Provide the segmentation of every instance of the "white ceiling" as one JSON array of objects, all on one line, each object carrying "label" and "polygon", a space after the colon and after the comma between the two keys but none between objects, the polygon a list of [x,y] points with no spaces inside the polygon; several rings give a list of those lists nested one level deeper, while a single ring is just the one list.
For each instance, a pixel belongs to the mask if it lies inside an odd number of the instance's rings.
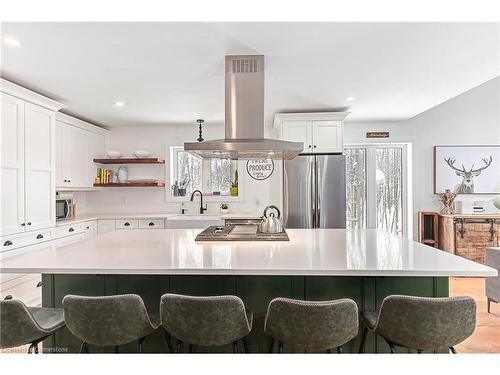
[{"label": "white ceiling", "polygon": [[[1,69],[2,76],[68,104],[67,112],[106,126],[154,124],[194,124],[196,118],[204,118],[208,124],[224,122],[224,72],[223,59],[225,54],[264,54],[266,58],[266,74],[265,121],[270,124],[275,112],[338,109],[350,106],[349,120],[392,121],[408,119],[455,96],[499,75],[499,23],[200,23],[2,23],[2,35],[14,37],[22,43],[21,48],[2,44]],[[125,108],[116,108],[113,103],[118,100],[126,101]],[[354,103],[344,101],[347,96],[356,96]]]}]

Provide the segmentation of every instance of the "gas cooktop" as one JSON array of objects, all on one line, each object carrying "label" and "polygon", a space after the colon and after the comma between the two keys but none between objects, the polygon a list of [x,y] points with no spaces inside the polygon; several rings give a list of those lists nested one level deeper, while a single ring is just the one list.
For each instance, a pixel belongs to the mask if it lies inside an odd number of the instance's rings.
[{"label": "gas cooktop", "polygon": [[240,225],[211,226],[201,232],[196,236],[195,241],[289,241],[288,235],[285,231],[278,233],[263,233],[258,230],[258,225],[254,224],[242,224]]}]

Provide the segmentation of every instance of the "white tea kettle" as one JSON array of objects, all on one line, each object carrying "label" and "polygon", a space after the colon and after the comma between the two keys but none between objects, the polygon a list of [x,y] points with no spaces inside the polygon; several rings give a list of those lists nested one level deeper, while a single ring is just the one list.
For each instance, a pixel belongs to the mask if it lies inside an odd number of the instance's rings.
[{"label": "white tea kettle", "polygon": [[[281,214],[279,208],[273,205],[269,205],[264,210],[262,219],[259,225],[259,231],[262,233],[279,233],[283,232],[283,225],[280,219]],[[274,213],[267,214],[268,209],[273,209],[277,211],[277,218]]]}]

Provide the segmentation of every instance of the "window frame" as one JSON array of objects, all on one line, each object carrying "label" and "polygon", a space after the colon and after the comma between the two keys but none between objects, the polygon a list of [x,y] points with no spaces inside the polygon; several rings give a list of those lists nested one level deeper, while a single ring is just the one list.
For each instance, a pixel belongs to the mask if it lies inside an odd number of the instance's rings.
[{"label": "window frame", "polygon": [[[165,179],[166,183],[165,190],[165,202],[189,202],[191,197],[187,195],[182,197],[180,196],[174,197],[172,194],[172,186],[177,178],[176,176],[177,166],[177,153],[180,151],[184,151],[184,147],[181,145],[166,145],[165,155],[169,155],[169,159],[165,169]],[[215,196],[211,195],[203,195],[204,202],[236,202],[243,201],[245,188],[246,177],[246,173],[243,173],[244,169],[244,161],[238,160],[237,162],[237,166],[239,174],[238,195],[237,197],[226,195]],[[202,192],[205,186],[203,175],[204,168],[202,164]]]}]

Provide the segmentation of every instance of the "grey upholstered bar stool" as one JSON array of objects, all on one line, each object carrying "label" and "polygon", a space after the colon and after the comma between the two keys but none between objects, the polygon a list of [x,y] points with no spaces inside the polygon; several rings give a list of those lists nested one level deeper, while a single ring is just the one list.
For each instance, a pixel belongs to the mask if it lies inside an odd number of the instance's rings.
[{"label": "grey upholstered bar stool", "polygon": [[495,277],[486,277],[485,280],[486,288],[487,306],[487,310],[490,314],[490,306],[491,302],[500,303],[500,250],[490,248],[486,249],[485,260],[485,265],[489,266],[498,270],[498,275]]},{"label": "grey upholstered bar stool", "polygon": [[249,352],[245,338],[251,332],[253,320],[253,314],[245,308],[243,301],[239,297],[228,295],[224,296],[200,297],[172,294],[166,294],[161,297],[160,309],[161,323],[165,332],[178,340],[177,347],[177,352],[181,352],[183,343],[189,344],[189,352],[193,351],[193,346],[208,347],[214,347],[233,344],[233,352],[238,352],[238,342],[243,341],[245,352]]},{"label": "grey upholstered bar stool", "polygon": [[385,297],[381,305],[378,315],[373,312],[362,312],[361,316],[365,325],[359,352],[363,352],[367,334],[370,330],[383,337],[389,345],[392,353],[396,353],[395,346],[416,349],[418,353],[428,350],[435,350],[449,347],[452,353],[456,353],[454,346],[469,337],[474,332],[476,321],[476,305],[474,299],[465,296],[460,297],[433,298],[395,295]]},{"label": "grey upholstered bar stool", "polygon": [[141,297],[134,294],[94,297],[70,295],[65,296],[62,303],[67,327],[73,335],[82,341],[80,353],[89,353],[87,344],[103,347],[114,347],[133,342],[138,340],[138,351],[142,354],[142,344],[144,339],[159,327],[159,323],[151,321]]},{"label": "grey upholstered bar stool", "polygon": [[343,299],[328,301],[306,301],[283,298],[276,298],[269,303],[264,326],[265,333],[272,338],[270,352],[273,352],[274,342],[278,340],[279,352],[283,352],[283,344],[288,345],[293,348],[309,352],[327,351],[329,353],[332,348],[336,348],[338,353],[342,352],[341,346],[358,335],[358,309],[356,303],[350,299]]},{"label": "grey upholstered bar stool", "polygon": [[38,353],[38,344],[43,340],[65,326],[62,309],[56,308],[28,307],[22,302],[18,300],[4,300],[0,302],[0,348],[10,348],[23,345],[30,344],[28,353]]}]

